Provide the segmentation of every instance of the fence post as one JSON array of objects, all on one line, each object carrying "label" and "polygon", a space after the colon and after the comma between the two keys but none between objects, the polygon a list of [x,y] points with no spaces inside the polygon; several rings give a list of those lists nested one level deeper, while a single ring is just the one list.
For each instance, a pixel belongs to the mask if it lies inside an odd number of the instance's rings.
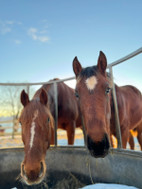
[{"label": "fence post", "polygon": [[27,85],[27,93],[29,97],[30,91],[30,85]]},{"label": "fence post", "polygon": [[115,121],[116,135],[118,143],[118,148],[122,148],[122,145],[121,132],[120,128],[119,115],[118,107],[117,100],[115,87],[113,79],[113,74],[112,67],[109,67],[109,70],[111,75],[112,85],[113,85],[112,90],[114,104],[115,114]]},{"label": "fence post", "polygon": [[55,121],[54,134],[54,141],[56,147],[57,145],[57,135],[58,121],[58,93],[57,86],[57,82],[55,82],[53,83],[54,89],[54,94],[55,108]]},{"label": "fence post", "polygon": [[14,132],[15,122],[15,116],[13,114],[13,121],[12,134],[12,139],[14,139],[14,135],[15,131]]}]

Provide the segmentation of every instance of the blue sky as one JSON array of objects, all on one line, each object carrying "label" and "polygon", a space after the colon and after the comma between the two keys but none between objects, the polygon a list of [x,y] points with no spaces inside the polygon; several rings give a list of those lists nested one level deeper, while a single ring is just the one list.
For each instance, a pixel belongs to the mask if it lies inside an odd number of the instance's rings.
[{"label": "blue sky", "polygon": [[[72,68],[72,62],[74,57],[77,56],[83,67],[96,65],[100,49],[106,54],[109,63],[110,63],[134,51],[142,46],[142,0],[70,0],[72,1],[64,0],[30,0],[26,1],[10,0],[0,0],[0,63],[1,67],[0,72],[0,82],[44,82],[56,77],[64,79],[63,78],[74,76]],[[116,83],[121,85],[128,84],[132,84],[138,87],[142,92],[142,53],[136,57],[114,68],[114,76]]]}]

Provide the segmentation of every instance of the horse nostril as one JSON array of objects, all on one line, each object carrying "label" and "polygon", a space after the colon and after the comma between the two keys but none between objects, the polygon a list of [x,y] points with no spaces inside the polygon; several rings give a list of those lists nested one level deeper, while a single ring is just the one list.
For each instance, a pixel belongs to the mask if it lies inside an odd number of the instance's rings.
[{"label": "horse nostril", "polygon": [[43,162],[39,163],[41,164],[41,169],[40,170],[39,177],[42,177],[44,170]]},{"label": "horse nostril", "polygon": [[108,154],[110,146],[108,138],[109,137],[105,134],[103,139],[101,140],[103,141],[95,142],[88,136],[87,137],[87,146],[92,156],[97,158],[102,157],[104,157]]}]

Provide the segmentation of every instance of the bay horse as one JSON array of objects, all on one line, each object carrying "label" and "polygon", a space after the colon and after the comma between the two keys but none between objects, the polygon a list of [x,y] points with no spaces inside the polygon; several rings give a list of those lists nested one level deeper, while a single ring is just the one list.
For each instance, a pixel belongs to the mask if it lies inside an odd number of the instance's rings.
[{"label": "bay horse", "polygon": [[[46,167],[45,160],[46,150],[49,148],[50,144],[54,144],[54,127],[55,109],[54,92],[54,88],[53,84],[45,84],[38,90],[36,92],[34,96],[31,101],[30,101],[27,93],[23,90],[21,93],[21,102],[24,107],[21,113],[19,120],[21,124],[22,128],[22,139],[24,144],[24,148],[25,154],[24,160],[21,165],[21,175],[22,181],[29,185],[36,184],[40,183],[43,179],[45,175],[46,171]],[[68,144],[73,144],[74,142],[75,128],[81,126],[81,120],[79,116],[79,108],[78,101],[74,94],[74,90],[63,83],[58,83],[58,128],[65,129],[67,132],[68,140]]]},{"label": "bay horse", "polygon": [[[112,133],[116,137],[116,133],[114,115],[114,105],[111,90],[111,84],[110,79],[107,75],[106,69],[107,67],[107,60],[105,55],[101,50],[98,59],[97,65],[92,67],[82,68],[82,66],[76,57],[74,58],[73,63],[73,69],[76,76],[76,92],[80,102],[80,107],[81,113],[83,117],[87,135],[87,146],[92,156],[97,157],[104,157],[108,154],[110,146],[110,137]],[[125,148],[129,137],[129,130],[135,128],[142,120],[142,96],[139,90],[132,86],[124,86],[120,87],[115,84],[116,93],[119,113],[120,127],[121,131],[123,148]]]},{"label": "bay horse", "polygon": [[142,122],[138,125],[137,126],[137,127],[130,131],[129,136],[129,141],[130,149],[134,150],[135,149],[134,136],[134,132],[136,136],[140,147],[141,152],[142,150]]},{"label": "bay horse", "polygon": [[25,155],[24,160],[21,164],[21,181],[27,184],[28,185],[39,184],[44,179],[46,172],[46,166],[45,162],[46,150],[49,148],[51,139],[51,130],[53,130],[54,125],[54,121],[49,109],[48,105],[48,98],[44,89],[43,88],[40,92],[39,97],[38,99],[32,99],[30,102],[28,94],[23,90],[21,93],[21,103],[22,103],[24,107],[22,111],[19,120],[20,124],[21,122],[22,130],[22,140],[24,145],[24,149]]},{"label": "bay horse", "polygon": [[[63,82],[58,82],[57,86],[58,102],[58,128],[65,130],[66,130],[67,134],[68,143],[69,145],[73,145],[74,143],[75,132],[75,128],[81,128],[81,121],[79,105],[78,99],[76,98],[74,93],[75,93],[74,89],[73,89],[67,85]],[[54,88],[53,84],[46,84],[41,87],[42,88],[46,91],[47,95],[48,93],[49,102],[49,106],[51,113],[55,120],[55,107],[54,92]],[[41,89],[40,89],[35,93],[34,98],[37,98],[39,95]],[[59,81],[58,77],[54,79],[49,81],[50,82]],[[54,144],[54,132],[53,134],[52,139],[52,144]]]},{"label": "bay horse", "polygon": [[133,130],[137,132],[137,139],[140,146],[141,152],[142,150],[142,122]]}]

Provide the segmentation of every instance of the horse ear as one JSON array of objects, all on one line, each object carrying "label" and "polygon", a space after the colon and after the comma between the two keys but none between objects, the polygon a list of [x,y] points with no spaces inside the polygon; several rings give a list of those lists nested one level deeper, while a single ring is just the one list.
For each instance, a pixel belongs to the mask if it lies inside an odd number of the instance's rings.
[{"label": "horse ear", "polygon": [[21,100],[21,104],[22,103],[24,107],[30,102],[29,99],[28,95],[25,91],[24,89],[21,93],[21,98],[20,96]]},{"label": "horse ear", "polygon": [[81,71],[82,69],[82,67],[80,63],[77,58],[76,56],[73,61],[73,69],[76,76],[77,77]]},{"label": "horse ear", "polygon": [[45,90],[43,88],[40,93],[40,102],[44,105],[46,105],[48,101],[48,98]]},{"label": "horse ear", "polygon": [[104,75],[105,75],[105,73],[107,66],[107,60],[105,55],[101,50],[99,56],[97,66],[100,72]]}]

